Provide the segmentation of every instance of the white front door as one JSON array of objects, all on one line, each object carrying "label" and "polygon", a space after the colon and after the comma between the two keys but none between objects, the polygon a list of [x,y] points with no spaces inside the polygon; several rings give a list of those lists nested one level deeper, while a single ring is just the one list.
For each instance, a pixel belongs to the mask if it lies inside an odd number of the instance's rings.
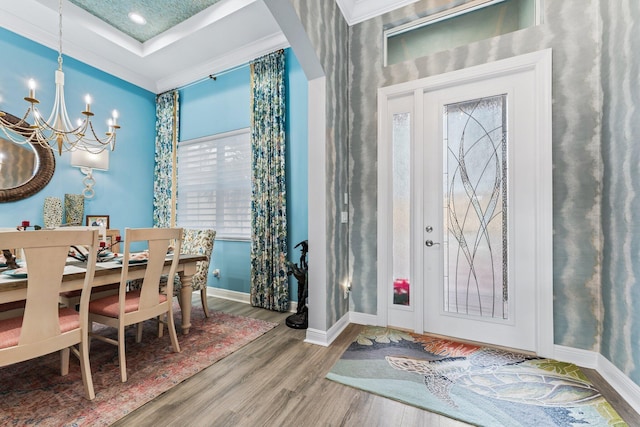
[{"label": "white front door", "polygon": [[[405,84],[381,90],[381,106],[388,125],[383,127],[390,142],[383,144],[389,160],[380,162],[385,152],[379,152],[379,217],[379,291],[386,304],[380,323],[399,327],[549,354],[552,350],[551,223],[550,109],[550,53],[546,51]],[[408,301],[402,299],[406,289]],[[380,245],[386,237],[387,245]]]},{"label": "white front door", "polygon": [[532,160],[536,149],[533,72],[527,70],[505,76],[500,76],[428,92],[424,94],[425,196],[424,203],[425,331],[450,336],[535,351],[536,347],[535,278],[535,223],[532,218],[536,207],[535,169]]}]

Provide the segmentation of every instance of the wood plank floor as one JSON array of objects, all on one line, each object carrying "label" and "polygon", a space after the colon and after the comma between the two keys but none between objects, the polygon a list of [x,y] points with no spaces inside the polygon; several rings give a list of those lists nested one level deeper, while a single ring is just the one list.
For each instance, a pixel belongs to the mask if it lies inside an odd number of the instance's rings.
[{"label": "wood plank floor", "polygon": [[[361,329],[360,325],[350,325],[329,348],[303,343],[307,331],[288,328],[283,322],[290,313],[278,313],[252,307],[248,305],[209,297],[209,305],[211,309],[280,323],[276,328],[241,349],[163,394],[114,424],[118,426],[368,426],[406,426],[459,427],[467,424],[330,381],[323,378]],[[595,371],[587,371],[589,376],[630,426],[640,426],[640,418]]]}]

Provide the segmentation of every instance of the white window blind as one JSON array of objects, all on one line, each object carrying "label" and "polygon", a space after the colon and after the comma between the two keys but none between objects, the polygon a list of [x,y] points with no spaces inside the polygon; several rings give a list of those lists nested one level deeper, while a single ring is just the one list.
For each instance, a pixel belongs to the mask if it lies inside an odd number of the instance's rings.
[{"label": "white window blind", "polygon": [[240,130],[179,142],[177,156],[177,225],[186,228],[212,228],[216,230],[216,238],[231,240],[250,240],[251,170],[250,130],[246,128]]}]

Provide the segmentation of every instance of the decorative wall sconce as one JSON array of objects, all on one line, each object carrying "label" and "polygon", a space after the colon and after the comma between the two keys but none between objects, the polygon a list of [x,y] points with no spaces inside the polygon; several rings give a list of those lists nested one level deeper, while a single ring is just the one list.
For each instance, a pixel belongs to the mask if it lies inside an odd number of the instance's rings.
[{"label": "decorative wall sconce", "polygon": [[82,150],[76,150],[71,152],[71,165],[80,168],[81,172],[86,175],[82,182],[85,184],[85,188],[82,193],[86,199],[90,199],[94,197],[95,193],[93,187],[95,184],[95,180],[92,173],[94,169],[106,171],[109,169],[109,150],[105,150],[99,153],[93,153]]}]

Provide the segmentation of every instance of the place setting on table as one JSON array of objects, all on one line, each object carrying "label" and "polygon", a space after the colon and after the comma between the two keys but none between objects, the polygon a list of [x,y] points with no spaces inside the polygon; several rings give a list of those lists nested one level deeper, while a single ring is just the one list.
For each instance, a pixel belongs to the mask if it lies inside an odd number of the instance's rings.
[{"label": "place setting on table", "polygon": [[[120,234],[114,237],[112,244],[106,241],[100,241],[97,256],[97,262],[99,263],[113,261],[118,258],[119,254],[111,251],[112,247],[123,243]],[[69,257],[82,262],[87,262],[89,253],[87,249],[83,247],[71,246],[69,253]]]},{"label": "place setting on table", "polygon": [[[28,278],[27,264],[23,262],[20,249],[10,248],[0,252],[4,255],[0,259],[0,304],[16,301],[16,291],[26,287]],[[123,263],[124,253],[112,251],[112,247],[122,243],[126,240],[118,235],[113,235],[100,243],[95,271],[94,287],[109,285],[119,282]],[[187,335],[191,326],[191,279],[196,272],[198,263],[207,259],[203,254],[181,254],[177,272],[184,287],[180,291],[182,297],[179,301],[182,314],[182,332]],[[85,270],[89,252],[83,247],[70,247],[63,277],[62,289],[64,293],[76,291],[83,285],[80,279]],[[148,252],[143,250],[129,252],[128,272],[133,280],[144,278],[148,257]],[[165,264],[165,268],[169,268],[174,247],[169,247]],[[15,228],[19,230],[38,229],[35,226],[25,223]],[[11,250],[18,253],[13,254]]]},{"label": "place setting on table", "polygon": [[[10,249],[3,249],[0,258],[0,284],[5,283],[21,282],[28,278],[28,268],[20,253],[21,249],[14,249],[15,255]],[[111,252],[111,248],[125,242],[120,235],[116,235],[108,240],[104,240],[100,241],[96,260],[96,270],[115,270],[122,268],[122,263],[123,253]],[[89,258],[89,251],[87,247],[73,245],[69,247],[67,261],[64,270],[64,275],[69,276],[75,273],[83,273],[86,269],[86,264]],[[130,254],[131,259],[129,264],[144,264],[148,259],[148,253],[145,251]],[[42,227],[35,225],[31,226],[29,221],[22,221],[21,225],[14,228],[19,231],[23,231],[27,230],[31,227],[35,230],[41,230]]]},{"label": "place setting on table", "polygon": [[[26,278],[26,271],[25,267],[21,265],[15,255],[8,249],[2,249],[2,253],[0,255],[0,271],[7,276],[14,278]],[[15,230],[22,231],[26,230],[30,227],[32,227],[36,230],[40,230],[42,228],[38,225],[31,226],[29,221],[22,221],[21,225],[16,227]]]}]

